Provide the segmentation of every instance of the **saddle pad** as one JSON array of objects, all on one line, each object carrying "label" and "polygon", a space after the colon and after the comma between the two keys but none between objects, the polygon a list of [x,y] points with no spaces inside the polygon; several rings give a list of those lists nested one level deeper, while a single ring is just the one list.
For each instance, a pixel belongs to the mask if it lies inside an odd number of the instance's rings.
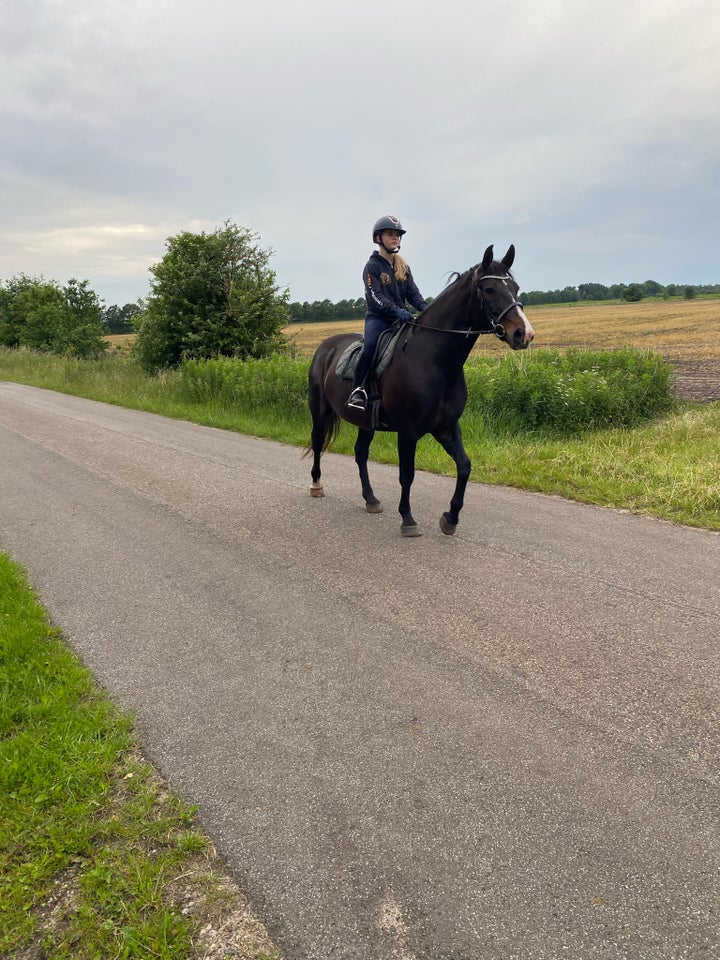
[{"label": "saddle pad", "polygon": [[354,376],[354,372],[359,354],[362,348],[362,341],[358,341],[350,344],[341,355],[337,362],[335,372],[338,378],[352,380]]},{"label": "saddle pad", "polygon": [[[391,326],[380,335],[374,357],[371,373],[374,378],[378,378],[390,364],[396,346],[406,324],[398,323]],[[335,372],[340,379],[352,380],[359,355],[362,348],[362,341],[350,344],[341,355],[336,365]]]}]

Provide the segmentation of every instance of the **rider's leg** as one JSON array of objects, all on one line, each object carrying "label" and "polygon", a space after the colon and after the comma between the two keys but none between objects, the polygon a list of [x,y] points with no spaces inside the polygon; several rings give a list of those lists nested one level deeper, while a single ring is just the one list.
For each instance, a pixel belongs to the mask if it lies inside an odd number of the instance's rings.
[{"label": "rider's leg", "polygon": [[363,344],[363,349],[358,359],[354,376],[353,389],[347,401],[347,405],[354,408],[363,410],[367,408],[367,395],[364,385],[371,367],[378,339],[387,324],[377,318],[369,317],[366,320]]},{"label": "rider's leg", "polygon": [[372,357],[367,355],[363,349],[358,359],[354,375],[353,389],[348,400],[348,405],[362,409],[365,409],[367,405],[367,396],[364,385],[371,363]]}]

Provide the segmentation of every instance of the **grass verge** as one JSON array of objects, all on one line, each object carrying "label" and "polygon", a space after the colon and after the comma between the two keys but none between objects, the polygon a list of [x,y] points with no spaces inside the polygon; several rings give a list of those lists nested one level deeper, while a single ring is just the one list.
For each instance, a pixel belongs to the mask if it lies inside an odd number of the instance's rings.
[{"label": "grass verge", "polygon": [[194,826],[193,811],[174,796],[135,749],[130,718],[116,709],[51,625],[18,566],[0,553],[0,917],[0,956],[26,960],[102,960],[106,958],[175,960],[226,955],[253,960],[278,957],[261,925],[251,916],[240,891],[218,871],[218,859],[210,841]]}]

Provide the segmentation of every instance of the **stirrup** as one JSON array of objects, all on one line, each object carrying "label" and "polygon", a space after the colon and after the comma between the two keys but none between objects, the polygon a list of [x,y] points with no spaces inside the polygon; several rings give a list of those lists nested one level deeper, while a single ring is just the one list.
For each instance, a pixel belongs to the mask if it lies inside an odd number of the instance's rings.
[{"label": "stirrup", "polygon": [[368,397],[366,391],[361,387],[356,387],[351,393],[345,405],[351,408],[365,411],[367,408]]}]

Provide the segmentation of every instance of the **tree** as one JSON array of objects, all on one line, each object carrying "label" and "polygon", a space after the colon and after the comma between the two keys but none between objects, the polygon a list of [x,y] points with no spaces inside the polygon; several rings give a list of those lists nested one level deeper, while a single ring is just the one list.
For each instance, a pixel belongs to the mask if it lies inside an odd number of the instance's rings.
[{"label": "tree", "polygon": [[578,285],[578,292],[581,300],[586,300],[601,301],[609,298],[609,291],[607,286],[599,283],[592,282]]},{"label": "tree", "polygon": [[19,275],[12,278],[5,283],[0,296],[0,344],[9,347],[25,346],[33,349],[50,350],[53,339],[54,330],[58,323],[58,319],[63,309],[62,294],[57,286],[40,278]]},{"label": "tree", "polygon": [[102,304],[95,292],[91,290],[87,280],[79,281],[71,279],[62,290],[67,307],[65,322],[58,330],[55,344],[56,351],[89,359],[94,359],[106,352],[108,344],[104,339],[105,331],[102,321]]},{"label": "tree", "polygon": [[143,308],[142,301],[135,303],[126,303],[124,306],[114,305],[109,306],[104,310],[102,318],[109,334],[117,334],[130,333],[134,332],[133,318],[139,314]]},{"label": "tree", "polygon": [[20,275],[9,280],[0,290],[0,344],[10,347],[27,347],[35,350],[88,359],[98,358],[107,348],[107,343],[103,340],[104,330],[101,320],[101,302],[86,281],[70,280],[63,288],[47,280]]},{"label": "tree", "polygon": [[145,369],[152,371],[175,366],[187,359],[229,356],[244,359],[269,355],[283,343],[281,331],[288,321],[287,306],[288,294],[279,292],[275,273],[268,267],[271,251],[260,248],[258,235],[227,221],[211,234],[184,232],[167,239],[164,259],[152,267],[151,292],[144,312],[139,318],[135,352]]},{"label": "tree", "polygon": [[640,285],[644,296],[647,297],[660,296],[664,291],[664,287],[656,281],[649,279]]},{"label": "tree", "polygon": [[628,302],[638,302],[642,300],[644,295],[642,288],[638,283],[631,283],[622,291],[622,298]]}]

